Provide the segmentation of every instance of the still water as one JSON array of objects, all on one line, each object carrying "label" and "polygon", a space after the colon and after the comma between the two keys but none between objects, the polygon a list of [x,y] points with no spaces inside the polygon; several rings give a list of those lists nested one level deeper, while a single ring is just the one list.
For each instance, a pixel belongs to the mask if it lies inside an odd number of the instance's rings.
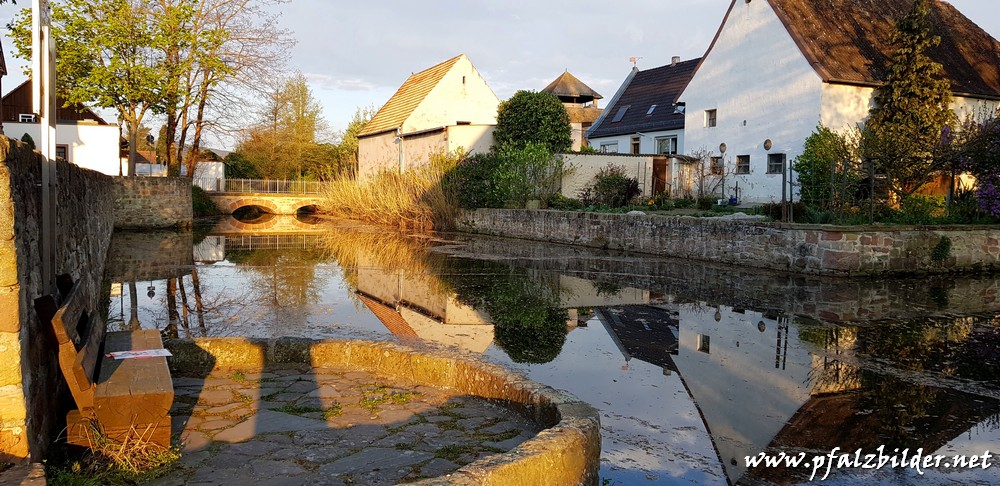
[{"label": "still water", "polygon": [[[764,454],[811,457],[832,451],[869,453],[902,458],[901,453],[931,455],[980,455],[1000,448],[1000,277],[893,280],[832,280],[522,241],[449,234],[413,235],[351,224],[276,218],[250,226],[228,219],[195,234],[153,233],[115,235],[106,272],[110,290],[107,319],[111,328],[157,328],[170,337],[222,336],[380,339],[450,348],[511,367],[539,382],[573,393],[602,411],[602,479],[605,484],[783,484],[808,482],[812,467],[747,467],[746,457]],[[824,483],[939,484],[996,484],[998,468],[916,468],[832,468]]]}]

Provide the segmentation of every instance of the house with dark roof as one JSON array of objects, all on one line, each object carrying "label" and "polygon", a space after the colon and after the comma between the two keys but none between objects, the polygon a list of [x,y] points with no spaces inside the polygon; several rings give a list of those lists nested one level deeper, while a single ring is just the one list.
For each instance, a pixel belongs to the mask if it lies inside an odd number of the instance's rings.
[{"label": "house with dark roof", "polygon": [[[57,105],[56,156],[85,168],[115,176],[120,175],[119,155],[119,144],[120,134],[118,126],[107,122],[94,111],[83,105],[78,104],[66,106],[61,97],[57,97]],[[3,96],[1,110],[3,133],[14,139],[21,139],[26,134],[38,144],[41,139],[41,127],[32,107],[32,81],[28,79]],[[127,174],[127,166],[123,169]]]},{"label": "house with dark roof", "polygon": [[[789,168],[793,160],[802,153],[804,142],[819,124],[838,130],[857,126],[867,118],[875,88],[881,85],[893,48],[890,42],[896,20],[908,13],[913,0],[733,0],[711,45],[677,100],[686,107],[684,141],[687,151],[703,149],[725,166],[725,197],[738,196],[742,202],[761,203],[780,200],[784,189],[795,195],[794,174]],[[929,0],[932,34],[941,37],[940,45],[926,51],[933,60],[941,64],[954,92],[953,108],[960,117],[996,111],[1000,97],[1000,44],[946,1]]]},{"label": "house with dark roof", "polygon": [[411,75],[359,133],[359,177],[370,177],[384,170],[402,170],[426,164],[430,155],[437,152],[449,152],[459,149],[469,152],[486,152],[492,145],[499,100],[466,55],[462,54],[432,67]]},{"label": "house with dark roof", "polygon": [[590,146],[585,133],[599,117],[602,112],[598,105],[598,101],[604,97],[592,89],[567,70],[541,91],[549,93],[558,97],[566,109],[571,124],[572,151],[579,151],[582,147]]},{"label": "house with dark roof", "polygon": [[699,59],[683,61],[674,56],[671,64],[641,71],[634,67],[611,100],[608,106],[587,133],[587,137],[599,152],[642,154],[657,154],[670,155],[684,153],[684,125],[685,119],[682,107],[676,106],[674,102],[690,79]]}]

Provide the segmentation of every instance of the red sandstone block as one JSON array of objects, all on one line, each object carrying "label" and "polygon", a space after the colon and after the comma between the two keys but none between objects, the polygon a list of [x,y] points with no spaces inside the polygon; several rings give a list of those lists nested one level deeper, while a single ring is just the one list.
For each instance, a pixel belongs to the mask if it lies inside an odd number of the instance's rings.
[{"label": "red sandstone block", "polygon": [[873,245],[874,240],[876,240],[871,236],[867,235],[865,236],[861,236],[860,241],[861,244],[867,246]]},{"label": "red sandstone block", "polygon": [[823,241],[838,241],[843,238],[843,234],[840,232],[824,232],[823,237]]},{"label": "red sandstone block", "polygon": [[847,270],[854,270],[860,268],[860,257],[858,253],[846,251],[824,250],[823,255],[823,268],[834,270],[838,269]]},{"label": "red sandstone block", "polygon": [[815,231],[810,231],[806,233],[806,242],[809,243],[813,244],[818,243],[818,235]]}]

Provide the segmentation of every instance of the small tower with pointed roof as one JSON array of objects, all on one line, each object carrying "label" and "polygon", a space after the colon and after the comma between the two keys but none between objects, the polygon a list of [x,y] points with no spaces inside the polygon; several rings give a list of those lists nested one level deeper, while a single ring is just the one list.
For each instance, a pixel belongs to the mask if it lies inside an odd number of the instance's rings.
[{"label": "small tower with pointed roof", "polygon": [[602,99],[602,96],[566,70],[552,82],[541,91],[550,93],[558,97],[566,109],[569,116],[572,129],[573,150],[577,151],[589,144],[585,136],[587,129],[597,120],[601,113],[597,100]]}]

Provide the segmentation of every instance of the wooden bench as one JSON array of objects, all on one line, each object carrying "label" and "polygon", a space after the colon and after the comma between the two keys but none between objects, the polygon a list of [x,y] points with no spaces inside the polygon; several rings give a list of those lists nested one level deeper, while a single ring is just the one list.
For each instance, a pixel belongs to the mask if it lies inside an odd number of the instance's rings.
[{"label": "wooden bench", "polygon": [[171,433],[171,419],[169,413],[174,397],[173,385],[165,357],[139,358],[118,360],[105,356],[109,352],[158,349],[164,347],[158,330],[142,330],[106,333],[105,325],[91,307],[89,292],[78,282],[74,285],[70,276],[62,274],[57,281],[58,295],[40,297],[35,304],[39,317],[50,322],[58,344],[58,359],[60,368],[77,407],[67,414],[67,443],[92,447],[96,429],[105,437],[119,441],[138,439],[169,448]]}]

